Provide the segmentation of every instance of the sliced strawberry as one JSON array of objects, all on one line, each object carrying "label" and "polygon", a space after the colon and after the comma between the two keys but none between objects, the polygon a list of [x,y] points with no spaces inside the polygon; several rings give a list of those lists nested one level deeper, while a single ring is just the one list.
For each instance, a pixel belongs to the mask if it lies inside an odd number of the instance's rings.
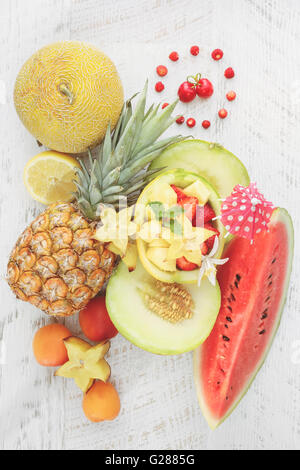
[{"label": "sliced strawberry", "polygon": [[195,197],[186,197],[185,195],[185,198],[178,202],[178,205],[184,207],[186,217],[192,222],[195,220],[197,207],[198,203],[198,199]]},{"label": "sliced strawberry", "polygon": [[175,185],[171,185],[172,189],[176,192],[177,196],[177,202],[179,202],[183,199],[187,197],[186,196],[182,190],[176,186]]},{"label": "sliced strawberry", "polygon": [[209,203],[208,203],[203,206],[198,206],[197,208],[195,222],[195,226],[198,227],[202,227],[204,222],[204,224],[210,221],[214,218],[216,217],[216,215],[214,211],[211,207]]},{"label": "sliced strawberry", "polygon": [[191,271],[198,268],[198,265],[195,264],[188,261],[185,257],[181,257],[176,260],[176,264],[178,269],[185,271]]},{"label": "sliced strawberry", "polygon": [[208,254],[208,246],[206,242],[202,243],[200,247],[202,255],[204,256]]},{"label": "sliced strawberry", "polygon": [[[208,230],[213,231],[216,233],[216,236],[220,236],[220,232],[210,223],[205,223],[204,226],[204,228]],[[205,243],[207,244],[208,249],[209,253],[213,247],[215,239],[215,235],[213,236],[212,236],[208,239],[207,239]]]}]

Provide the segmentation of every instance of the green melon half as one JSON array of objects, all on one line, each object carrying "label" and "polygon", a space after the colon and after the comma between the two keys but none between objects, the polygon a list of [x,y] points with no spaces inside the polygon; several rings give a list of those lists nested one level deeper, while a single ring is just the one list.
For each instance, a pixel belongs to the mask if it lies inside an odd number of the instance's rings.
[{"label": "green melon half", "polygon": [[253,245],[245,238],[235,238],[228,246],[224,253],[224,257],[229,257],[229,262],[218,269],[218,279],[221,290],[221,307],[217,320],[210,336],[194,354],[194,374],[198,397],[201,409],[210,426],[214,429],[230,415],[248,389],[264,361],[277,331],[287,294],[292,266],[294,240],[292,220],[285,209],[276,209],[272,214],[269,230],[256,236]]},{"label": "green melon half", "polygon": [[[178,354],[193,350],[206,339],[212,329],[218,314],[220,306],[220,291],[218,283],[214,286],[205,277],[202,281],[200,287],[193,285],[185,285],[184,288],[192,297],[194,304],[192,317],[175,324],[169,322],[150,310],[145,302],[145,294],[157,295],[159,301],[163,301],[162,297],[166,293],[156,292],[157,281],[145,271],[139,260],[137,266],[133,272],[129,272],[124,263],[120,263],[117,269],[109,281],[106,294],[106,305],[111,319],[118,331],[127,339],[137,346],[152,353],[167,355]],[[168,284],[160,283],[162,287],[168,289]]]},{"label": "green melon half", "polygon": [[170,146],[151,164],[151,169],[164,168],[167,170],[176,168],[180,168],[197,174],[205,178],[216,190],[223,199],[232,193],[233,187],[239,184],[247,187],[250,183],[250,179],[247,170],[240,160],[230,152],[218,144],[194,139],[181,142]]}]

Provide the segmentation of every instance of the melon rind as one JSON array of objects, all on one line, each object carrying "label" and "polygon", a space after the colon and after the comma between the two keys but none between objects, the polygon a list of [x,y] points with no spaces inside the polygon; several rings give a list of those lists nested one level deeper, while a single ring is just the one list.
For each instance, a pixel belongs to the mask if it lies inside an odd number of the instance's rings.
[{"label": "melon rind", "polygon": [[268,347],[266,349],[251,378],[232,406],[221,420],[217,420],[211,413],[204,400],[203,385],[200,379],[198,370],[200,370],[202,346],[200,346],[194,353],[194,377],[197,395],[201,410],[211,429],[215,429],[224,422],[227,417],[231,414],[249,389],[256,376],[263,364],[270,349],[277,331],[279,327],[282,314],[287,296],[291,273],[292,269],[292,265],[294,248],[294,232],[292,220],[288,212],[282,208],[277,208],[273,213],[271,219],[270,224],[276,225],[276,223],[280,222],[284,223],[287,231],[288,241],[288,245],[287,249],[289,250],[287,264],[287,269],[284,283],[282,299],[278,310],[277,319],[274,323],[273,332],[270,338]]},{"label": "melon rind", "polygon": [[135,271],[129,272],[125,264],[121,262],[109,281],[106,293],[106,304],[109,315],[117,330],[130,342],[144,350],[161,355],[174,355],[192,351],[200,345],[209,335],[215,323],[221,305],[221,296],[218,281],[214,287],[206,277],[202,280],[200,288],[196,285],[184,285],[185,289],[189,291],[194,301],[194,314],[192,318],[176,324],[169,323],[150,311],[145,305],[139,291],[144,283],[151,282],[153,278],[145,271],[139,260]]},{"label": "melon rind", "polygon": [[151,165],[151,169],[165,168],[164,171],[176,168],[181,168],[187,171],[195,173],[203,177],[212,185],[223,199],[230,195],[235,185],[240,184],[247,187],[250,183],[250,179],[247,170],[241,161],[233,154],[219,144],[195,139],[191,139],[170,146],[157,157]]}]

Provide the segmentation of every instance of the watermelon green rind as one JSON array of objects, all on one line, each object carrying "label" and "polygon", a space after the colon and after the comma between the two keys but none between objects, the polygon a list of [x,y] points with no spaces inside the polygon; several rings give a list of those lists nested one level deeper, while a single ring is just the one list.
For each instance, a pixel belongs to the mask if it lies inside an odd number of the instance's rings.
[{"label": "watermelon green rind", "polygon": [[287,268],[284,285],[282,299],[278,310],[276,323],[274,323],[273,332],[271,336],[267,347],[251,378],[232,406],[222,418],[221,420],[217,420],[210,412],[203,397],[203,387],[199,376],[199,372],[201,363],[201,345],[194,353],[194,377],[199,404],[203,414],[212,430],[216,429],[220,425],[224,422],[227,417],[232,413],[247,392],[262,366],[272,345],[275,336],[279,327],[283,311],[287,296],[291,273],[294,249],[294,232],[292,220],[286,209],[278,208],[273,212],[270,224],[275,224],[278,222],[283,222],[287,230],[288,240],[288,247],[289,251],[288,255]]}]

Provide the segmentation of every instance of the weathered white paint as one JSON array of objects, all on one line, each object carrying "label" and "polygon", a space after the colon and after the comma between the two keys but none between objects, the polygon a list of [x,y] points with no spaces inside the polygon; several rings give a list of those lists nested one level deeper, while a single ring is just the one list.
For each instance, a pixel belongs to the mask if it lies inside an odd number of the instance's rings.
[{"label": "weathered white paint", "polygon": [[[241,158],[249,169],[253,180],[274,203],[288,208],[293,216],[296,232],[296,250],[293,277],[281,328],[265,365],[248,394],[233,415],[214,433],[209,430],[199,410],[193,383],[191,354],[168,358],[151,355],[138,349],[119,336],[113,342],[110,358],[113,380],[121,395],[122,411],[118,421],[96,425],[86,422],[81,409],[81,395],[72,383],[53,377],[53,371],[40,368],[33,360],[31,342],[35,330],[49,320],[31,306],[14,299],[5,282],[1,282],[0,339],[5,346],[6,358],[1,354],[0,367],[0,448],[9,449],[274,449],[300,448],[300,364],[298,355],[300,335],[300,304],[299,289],[300,267],[299,230],[300,168],[299,149],[300,65],[299,42],[300,2],[295,0],[28,0],[2,0],[0,12],[0,82],[6,86],[6,104],[0,96],[1,122],[0,223],[1,242],[0,269],[4,274],[8,254],[19,233],[42,208],[31,200],[22,183],[22,172],[25,162],[38,151],[35,141],[22,126],[15,113],[12,101],[13,84],[20,65],[39,47],[54,40],[77,39],[90,41],[102,48],[114,59],[122,77],[128,97],[142,87],[147,75],[152,89],[156,79],[154,69],[160,63],[168,63],[170,72],[166,79],[166,90],[159,98],[164,101],[175,99],[178,83],[189,74],[201,71],[214,80],[216,91],[211,100],[179,108],[196,117],[199,124],[204,119],[212,120],[212,127],[205,132],[199,125],[193,130],[195,136],[223,144]],[[209,54],[214,47],[221,47],[226,54],[218,64],[210,59]],[[230,81],[223,79],[223,71],[228,65],[236,69],[236,77]],[[181,59],[177,64],[169,63],[167,54],[174,49],[180,51]],[[230,104],[224,100],[225,92],[233,88],[237,91],[237,100]],[[201,54],[196,58],[189,56],[188,49],[193,43],[201,45]],[[216,110],[225,105],[229,111],[228,119],[221,121],[216,116]],[[78,333],[77,320],[66,321]],[[171,130],[189,133],[186,126]],[[151,99],[158,100],[157,94],[153,91]]]}]

